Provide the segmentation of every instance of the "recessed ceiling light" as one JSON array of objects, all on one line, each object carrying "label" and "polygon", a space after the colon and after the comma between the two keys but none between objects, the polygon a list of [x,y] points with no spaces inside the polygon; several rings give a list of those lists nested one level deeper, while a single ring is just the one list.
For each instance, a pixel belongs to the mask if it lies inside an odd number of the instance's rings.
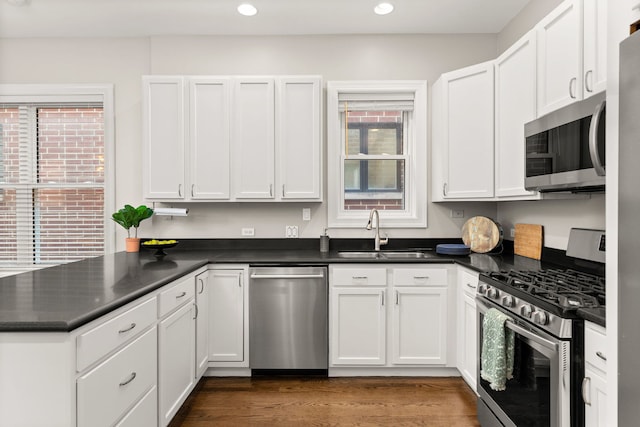
[{"label": "recessed ceiling light", "polygon": [[394,6],[393,5],[389,3],[383,2],[384,3],[380,3],[374,8],[374,12],[379,15],[385,15],[390,13],[394,10]]},{"label": "recessed ceiling light", "polygon": [[257,14],[257,8],[250,4],[246,3],[238,6],[237,10],[241,15],[248,16],[253,16]]}]

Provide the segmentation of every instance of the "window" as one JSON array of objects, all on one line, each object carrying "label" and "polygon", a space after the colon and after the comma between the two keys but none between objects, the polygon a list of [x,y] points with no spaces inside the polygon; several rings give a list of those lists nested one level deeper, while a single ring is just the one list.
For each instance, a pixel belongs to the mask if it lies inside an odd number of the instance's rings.
[{"label": "window", "polygon": [[[105,236],[107,231],[105,209],[107,201],[106,186],[110,176],[105,169],[110,137],[111,114],[105,110],[105,94],[85,94],[51,95],[46,93],[51,87],[0,86],[0,238],[3,243],[0,249],[0,267],[28,268],[62,263],[104,254],[107,246]],[[45,94],[35,93],[38,89],[43,90]],[[106,103],[110,107],[109,96]]]},{"label": "window", "polygon": [[371,209],[377,209],[382,219],[381,223],[388,227],[426,227],[426,81],[392,82],[329,82],[327,86],[328,94],[328,138],[329,227],[363,227]]}]

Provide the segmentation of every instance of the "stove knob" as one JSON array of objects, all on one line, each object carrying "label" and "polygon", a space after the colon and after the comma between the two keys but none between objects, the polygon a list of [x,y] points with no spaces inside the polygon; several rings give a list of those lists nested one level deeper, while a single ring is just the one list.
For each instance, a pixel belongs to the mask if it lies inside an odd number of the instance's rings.
[{"label": "stove knob", "polygon": [[498,299],[499,297],[499,293],[497,289],[493,288],[489,288],[487,292],[487,296],[492,299]]},{"label": "stove knob", "polygon": [[513,307],[514,305],[514,299],[512,296],[508,295],[502,298],[502,305],[506,307]]},{"label": "stove knob", "polygon": [[533,321],[538,324],[543,325],[544,325],[548,324],[549,320],[547,313],[543,311],[536,311],[533,315]]},{"label": "stove knob", "polygon": [[479,283],[478,287],[477,288],[477,292],[481,294],[485,294],[487,290],[487,285],[484,283]]},{"label": "stove knob", "polygon": [[527,318],[531,318],[533,311],[533,307],[527,303],[520,308],[520,314],[525,317]]}]

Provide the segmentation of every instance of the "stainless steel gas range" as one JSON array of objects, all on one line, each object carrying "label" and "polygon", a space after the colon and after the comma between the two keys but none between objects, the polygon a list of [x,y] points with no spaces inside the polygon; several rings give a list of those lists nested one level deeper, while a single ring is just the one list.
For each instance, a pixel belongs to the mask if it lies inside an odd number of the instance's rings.
[{"label": "stainless steel gas range", "polygon": [[[584,427],[584,404],[581,394],[581,385],[584,374],[584,323],[577,313],[578,308],[600,307],[605,305],[605,284],[603,275],[572,268],[554,268],[537,271],[509,271],[481,274],[476,296],[478,321],[478,417],[482,427],[514,426],[523,427]],[[497,391],[491,388],[489,382],[482,378],[480,356],[482,352],[483,322],[486,314],[492,307],[509,316],[504,326],[514,332],[513,377],[507,381],[505,390]],[[587,264],[597,266],[599,260],[603,259],[604,243],[604,232],[595,230],[575,230],[571,234],[574,240],[580,238],[581,243],[570,242],[567,256],[578,256]],[[601,269],[594,270],[604,272],[604,263]]]}]

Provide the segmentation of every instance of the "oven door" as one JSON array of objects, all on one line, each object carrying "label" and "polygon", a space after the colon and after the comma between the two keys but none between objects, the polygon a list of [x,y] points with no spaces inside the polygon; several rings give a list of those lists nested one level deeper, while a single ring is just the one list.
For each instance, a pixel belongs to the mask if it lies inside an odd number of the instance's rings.
[{"label": "oven door", "polygon": [[[478,333],[478,393],[480,398],[493,414],[505,427],[570,427],[570,382],[569,341],[560,340],[533,326],[508,314],[514,320],[506,322],[506,327],[514,332],[515,346],[513,377],[507,381],[505,390],[501,391],[492,390],[488,382],[481,378],[482,330],[484,315],[489,308],[495,308],[504,312],[499,306],[481,297],[477,297]],[[497,425],[494,420],[484,420],[479,417],[481,425]]]}]

